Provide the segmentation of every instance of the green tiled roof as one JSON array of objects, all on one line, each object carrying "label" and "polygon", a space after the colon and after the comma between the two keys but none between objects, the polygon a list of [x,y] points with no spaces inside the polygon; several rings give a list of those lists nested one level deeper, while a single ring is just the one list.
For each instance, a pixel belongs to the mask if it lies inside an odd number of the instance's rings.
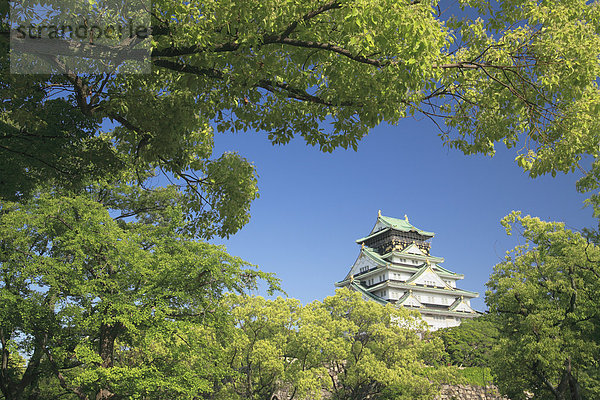
[{"label": "green tiled roof", "polygon": [[386,265],[389,263],[383,259],[376,251],[366,246],[364,246],[361,251],[370,258],[380,265]]},{"label": "green tiled roof", "polygon": [[402,231],[406,232],[413,231],[419,233],[420,235],[432,237],[435,236],[433,232],[424,231],[417,228],[412,225],[404,219],[399,219],[385,216],[381,216],[377,218],[385,225],[391,228]]},{"label": "green tiled roof", "polygon": [[[451,306],[450,304],[449,310],[452,311],[453,311],[464,301],[463,298],[457,298],[453,304]],[[467,304],[468,307],[472,310],[476,312],[472,307]]]},{"label": "green tiled roof", "polygon": [[[413,273],[421,269],[425,264],[421,264],[418,266],[402,266],[395,264],[391,264],[389,268],[395,271],[405,272],[409,272]],[[464,278],[464,276],[460,274],[448,273],[437,271],[436,270],[435,266],[432,266],[434,272],[438,273],[439,276],[443,278],[460,279]],[[376,270],[371,270],[374,271]]]},{"label": "green tiled roof", "polygon": [[[434,265],[432,266],[434,270],[438,269],[441,273],[458,277],[464,277],[463,274],[456,273],[440,266],[438,263],[444,262],[444,258],[440,257],[419,255],[415,254],[409,254],[410,258],[418,260],[427,261],[428,258]],[[394,255],[404,255],[409,253],[403,253],[404,250],[400,252],[396,251],[390,252],[383,255],[379,256],[381,260],[386,260]],[[425,263],[418,265],[417,268],[421,268]]]},{"label": "green tiled roof", "polygon": [[475,317],[481,315],[481,313],[476,311],[471,313],[472,312],[465,312],[445,310],[438,309],[422,308],[418,308],[418,311],[423,314],[427,314],[450,315],[458,316],[462,317],[469,318]]},{"label": "green tiled roof", "polygon": [[458,306],[459,305],[462,303],[463,299],[459,298],[458,298],[450,305],[449,309],[450,311],[454,311]]},{"label": "green tiled roof", "polygon": [[[444,288],[436,288],[424,286],[418,286],[405,283],[401,282],[390,281],[389,286],[396,288],[417,290],[420,291],[435,293],[436,292],[455,295],[464,295],[471,298],[475,297],[479,297],[479,293],[461,289],[455,288],[446,289]],[[370,288],[371,290],[378,289],[379,285],[383,286],[382,284],[389,281],[385,281],[381,283]]]},{"label": "green tiled roof", "polygon": [[[447,309],[431,309],[426,306],[411,308],[422,313],[429,313],[443,315],[452,315],[468,317],[480,315],[481,313],[477,311],[471,312],[454,311],[455,309],[463,300],[459,298]],[[366,297],[380,304],[384,305],[389,304],[389,302],[370,292],[356,280],[348,282],[347,280],[335,283],[337,287],[345,286],[344,283],[349,283],[348,286],[353,289],[358,291]],[[399,306],[412,294],[408,291],[395,303]],[[372,290],[384,286],[383,283],[370,288]],[[451,292],[455,293],[457,292],[462,292],[459,290]],[[407,288],[408,289],[414,289],[413,287]],[[468,292],[470,293],[477,294],[473,292]]]},{"label": "green tiled roof", "polygon": [[[406,291],[404,295],[399,299],[397,300],[396,305],[402,305],[411,295],[412,297],[412,292],[410,291]],[[415,308],[423,308],[423,306],[419,300],[415,298],[415,299],[421,306]]]},{"label": "green tiled roof", "polygon": [[[475,298],[479,297],[479,293],[461,289],[450,287],[449,289],[443,288],[423,286],[419,286],[412,284],[390,280],[386,280],[378,283],[368,288],[373,291],[386,287],[398,288],[402,289],[418,291],[422,292],[435,293],[441,293],[455,295],[461,295],[465,296],[469,298]],[[348,282],[348,278],[344,280],[336,283],[336,286],[343,286],[344,282]]]},{"label": "green tiled roof", "polygon": [[386,228],[385,228],[370,234],[367,236],[356,240],[356,243],[361,243],[373,237],[380,235],[380,234],[390,230],[392,228],[388,227]]},{"label": "green tiled roof", "polygon": [[397,300],[396,304],[402,304],[405,300],[409,299],[408,298],[411,294],[411,292],[407,291]]},{"label": "green tiled roof", "polygon": [[383,216],[378,216],[378,222],[381,222],[386,228],[382,229],[367,236],[363,238],[356,240],[357,244],[363,242],[382,233],[392,229],[404,232],[415,232],[419,234],[430,238],[434,236],[433,232],[424,231],[413,226],[407,220]]},{"label": "green tiled roof", "polygon": [[442,273],[445,273],[451,275],[455,275],[464,276],[464,275],[453,272],[437,264],[435,264],[433,268],[435,269],[439,269]]},{"label": "green tiled roof", "polygon": [[380,304],[385,305],[389,302],[371,293],[367,290],[359,283],[356,281],[352,281],[349,286],[353,289],[358,291],[359,292],[370,299]]}]

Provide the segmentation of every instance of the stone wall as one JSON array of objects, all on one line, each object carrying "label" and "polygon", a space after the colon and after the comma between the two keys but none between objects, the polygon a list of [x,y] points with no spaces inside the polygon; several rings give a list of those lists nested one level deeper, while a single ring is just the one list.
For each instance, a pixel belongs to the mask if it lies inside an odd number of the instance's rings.
[{"label": "stone wall", "polygon": [[508,400],[508,398],[499,394],[498,389],[494,386],[489,386],[459,385],[442,385],[442,387],[440,395],[436,397],[436,400]]},{"label": "stone wall", "polygon": [[[441,384],[440,394],[433,400],[510,400],[508,397],[500,395],[497,387],[493,385],[484,386],[461,384],[457,385]],[[271,400],[282,400],[289,399],[291,395],[289,388],[280,388],[271,398]],[[333,394],[323,389],[319,398],[323,400],[330,400]],[[527,397],[532,399],[533,395]]]},{"label": "stone wall", "polygon": [[[483,387],[484,386],[468,385],[445,385],[447,384],[441,386],[441,393],[434,400],[510,400],[505,396],[501,396],[498,392],[496,386],[491,385]],[[290,395],[289,390],[280,389],[270,400],[280,400],[289,399]],[[321,399],[331,399],[331,393],[323,391],[321,395]]]}]

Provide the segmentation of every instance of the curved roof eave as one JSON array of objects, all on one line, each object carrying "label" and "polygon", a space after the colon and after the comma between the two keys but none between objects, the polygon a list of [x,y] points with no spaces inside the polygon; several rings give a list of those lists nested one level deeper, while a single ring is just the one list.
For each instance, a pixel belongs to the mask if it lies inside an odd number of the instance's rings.
[{"label": "curved roof eave", "polygon": [[399,219],[391,217],[382,216],[380,215],[377,220],[375,224],[373,230],[379,221],[387,228],[379,230],[375,232],[371,231],[371,233],[365,237],[356,240],[356,243],[361,243],[369,239],[377,236],[384,232],[392,229],[404,232],[415,232],[421,235],[429,238],[433,238],[435,236],[434,232],[425,231],[415,227],[406,220]]},{"label": "curved roof eave", "polygon": [[423,236],[434,237],[435,233],[426,231],[420,229],[415,227],[406,220],[399,219],[391,217],[379,216],[377,221],[381,221],[385,225],[393,229],[394,229],[406,232],[415,232]]},{"label": "curved roof eave", "polygon": [[364,288],[361,284],[356,282],[357,281],[353,281],[350,283],[350,287],[351,287],[358,291],[372,300],[380,304],[385,305],[389,304],[387,301],[375,295]]}]

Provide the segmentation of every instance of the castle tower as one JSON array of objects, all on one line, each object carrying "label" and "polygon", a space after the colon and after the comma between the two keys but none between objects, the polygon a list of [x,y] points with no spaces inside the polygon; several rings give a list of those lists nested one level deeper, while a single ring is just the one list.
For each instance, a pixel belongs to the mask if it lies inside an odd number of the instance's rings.
[{"label": "castle tower", "polygon": [[470,307],[470,299],[478,297],[478,293],[456,288],[456,282],[465,276],[439,266],[445,259],[430,255],[430,240],[435,233],[421,230],[410,224],[408,218],[400,219],[383,216],[379,213],[374,227],[369,235],[356,241],[361,247],[358,257],[343,281],[335,283],[335,287],[348,287],[361,293],[366,300],[372,300],[382,304],[391,303],[414,310],[419,311],[432,330],[459,325],[463,319],[476,317],[480,314]]}]

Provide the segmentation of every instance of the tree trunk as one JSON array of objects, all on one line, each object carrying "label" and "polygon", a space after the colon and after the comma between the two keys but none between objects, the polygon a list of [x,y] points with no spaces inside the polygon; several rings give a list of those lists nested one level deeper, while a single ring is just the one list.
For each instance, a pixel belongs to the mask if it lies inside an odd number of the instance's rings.
[{"label": "tree trunk", "polygon": [[[103,323],[100,328],[99,345],[98,351],[102,360],[101,367],[104,368],[109,368],[113,366],[114,362],[114,347],[115,341],[122,329],[122,324],[110,325]],[[115,394],[111,392],[109,388],[101,388],[96,395],[96,400],[106,400],[114,398]]]},{"label": "tree trunk", "polygon": [[555,395],[556,400],[582,400],[580,389],[579,385],[576,379],[572,374],[571,363],[571,359],[569,356],[565,362],[565,369],[563,375],[559,384],[556,390]]}]

